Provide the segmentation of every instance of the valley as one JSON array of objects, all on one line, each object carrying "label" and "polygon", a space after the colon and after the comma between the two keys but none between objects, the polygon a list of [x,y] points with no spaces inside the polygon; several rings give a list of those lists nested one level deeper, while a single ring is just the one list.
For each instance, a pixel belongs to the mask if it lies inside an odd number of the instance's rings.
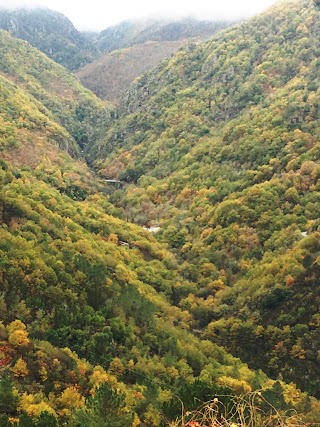
[{"label": "valley", "polygon": [[[43,33],[33,32],[40,12],[14,13],[16,26],[8,28],[9,11],[0,13],[0,37],[0,425],[6,427],[93,427],[286,426],[316,426],[320,419],[320,285],[320,209],[319,10],[312,0],[280,2],[256,17],[232,25],[228,22],[209,23],[184,20],[177,22],[124,23],[92,35],[78,32],[67,18],[48,9]],[[51,18],[55,20],[61,43],[46,56],[47,42],[52,36]]]}]

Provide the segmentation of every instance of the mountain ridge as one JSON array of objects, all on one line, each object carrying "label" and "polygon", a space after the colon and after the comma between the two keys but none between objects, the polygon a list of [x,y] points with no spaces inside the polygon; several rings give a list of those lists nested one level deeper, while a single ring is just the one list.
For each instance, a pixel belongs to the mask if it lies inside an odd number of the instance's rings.
[{"label": "mountain ridge", "polygon": [[186,19],[166,20],[147,19],[143,21],[124,21],[101,32],[92,38],[99,49],[104,53],[95,61],[76,72],[82,83],[103,99],[109,100],[117,104],[123,94],[128,88],[131,82],[141,74],[158,65],[161,60],[169,57],[183,46],[212,37],[217,32],[230,25],[230,22],[203,21],[190,18]]},{"label": "mountain ridge", "polygon": [[151,18],[143,20],[128,20],[107,28],[98,34],[96,42],[99,49],[103,52],[109,52],[131,46],[137,44],[141,44],[147,41],[176,41],[186,39],[204,39],[210,37],[216,32],[232,24],[226,21],[203,20],[191,18],[171,19],[157,19]]},{"label": "mountain ridge", "polygon": [[0,8],[0,28],[9,32],[12,36],[26,40],[33,46],[44,52],[49,57],[59,63],[72,70],[79,68],[90,62],[98,55],[98,51],[84,35],[75,28],[71,22],[65,15],[47,8],[19,9],[10,10],[4,8]]}]

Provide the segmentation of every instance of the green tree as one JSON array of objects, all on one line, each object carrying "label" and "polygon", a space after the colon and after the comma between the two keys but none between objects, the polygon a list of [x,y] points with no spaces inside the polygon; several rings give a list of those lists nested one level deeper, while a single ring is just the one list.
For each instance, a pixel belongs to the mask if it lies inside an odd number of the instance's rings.
[{"label": "green tree", "polygon": [[13,415],[16,413],[16,410],[18,402],[18,397],[17,393],[15,393],[11,382],[9,378],[5,376],[1,379],[0,384],[0,413],[4,414]]},{"label": "green tree", "polygon": [[106,383],[105,383],[95,391],[94,396],[87,399],[87,408],[77,412],[74,419],[74,427],[130,427],[133,419],[133,414],[128,411],[125,405],[125,396],[119,392],[112,390],[110,386]]}]

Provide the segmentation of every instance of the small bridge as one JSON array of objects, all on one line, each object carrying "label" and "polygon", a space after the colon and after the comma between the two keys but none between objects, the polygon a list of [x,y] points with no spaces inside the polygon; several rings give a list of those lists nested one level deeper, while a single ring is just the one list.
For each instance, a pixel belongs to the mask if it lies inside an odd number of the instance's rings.
[{"label": "small bridge", "polygon": [[105,179],[105,182],[109,184],[113,184],[116,188],[120,188],[123,184],[120,180],[112,179]]}]

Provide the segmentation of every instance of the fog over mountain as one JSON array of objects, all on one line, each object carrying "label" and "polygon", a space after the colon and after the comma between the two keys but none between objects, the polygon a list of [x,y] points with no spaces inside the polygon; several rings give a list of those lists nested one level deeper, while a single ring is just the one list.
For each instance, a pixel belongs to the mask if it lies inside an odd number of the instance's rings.
[{"label": "fog over mountain", "polygon": [[10,8],[23,7],[47,7],[58,11],[68,16],[78,29],[83,30],[100,30],[126,19],[134,19],[151,16],[155,17],[178,17],[191,16],[203,19],[236,19],[250,16],[263,11],[263,10],[276,2],[273,0],[261,0],[258,2],[251,0],[247,0],[240,3],[235,0],[227,0],[222,3],[200,0],[196,2],[190,0],[182,2],[181,0],[174,1],[165,0],[160,3],[156,2],[148,2],[145,0],[139,0],[135,2],[130,2],[127,0],[117,2],[110,7],[109,3],[104,3],[97,0],[92,0],[90,4],[84,3],[76,3],[72,0],[0,0],[0,7]]}]

